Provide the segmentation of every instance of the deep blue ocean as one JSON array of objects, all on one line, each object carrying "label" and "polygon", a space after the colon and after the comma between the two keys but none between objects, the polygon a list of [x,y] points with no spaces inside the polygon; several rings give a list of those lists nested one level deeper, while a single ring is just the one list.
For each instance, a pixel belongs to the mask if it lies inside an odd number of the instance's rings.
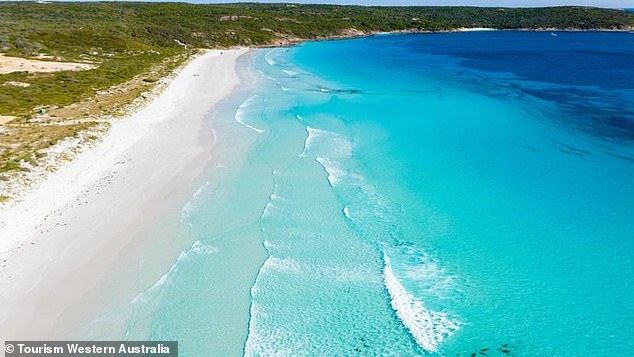
[{"label": "deep blue ocean", "polygon": [[[622,356],[634,354],[634,55],[633,33],[488,31],[484,32],[378,36],[351,40],[306,43],[295,47],[258,50],[249,60],[254,83],[225,104],[217,116],[232,144],[244,151],[244,158],[233,164],[231,179],[212,184],[191,201],[184,214],[196,242],[168,273],[146,317],[130,321],[132,327],[144,320],[152,338],[179,339],[183,355],[197,355],[237,334],[240,352],[250,356],[280,355],[333,356],[355,355],[532,356]],[[244,310],[245,328],[227,331],[220,313]],[[222,230],[238,217],[251,217],[235,228]],[[230,284],[234,276],[247,282],[243,290]],[[243,253],[249,244],[258,246],[262,253]],[[243,262],[256,270],[241,269]]]}]

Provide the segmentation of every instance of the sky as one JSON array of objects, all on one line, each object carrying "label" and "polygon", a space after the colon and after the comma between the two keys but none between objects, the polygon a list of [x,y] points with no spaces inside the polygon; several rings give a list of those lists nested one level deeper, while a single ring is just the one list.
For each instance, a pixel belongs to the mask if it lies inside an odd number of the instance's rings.
[{"label": "sky", "polygon": [[[392,6],[471,6],[494,7],[531,7],[554,6],[590,6],[608,8],[623,8],[634,9],[634,0],[78,0],[81,1],[160,1],[183,2],[204,4],[205,3],[231,3],[236,2],[295,3],[324,4],[365,5]],[[78,1],[76,0],[52,0],[55,1]]]},{"label": "sky", "polygon": [[634,9],[634,0],[51,0],[54,1],[159,1],[184,2],[201,4],[208,3],[260,2],[271,3],[293,3],[326,4],[363,5],[390,6],[471,6],[494,7],[532,7],[555,6],[590,6],[607,8],[630,9]]},{"label": "sky", "polygon": [[[547,6],[576,5],[616,8],[634,8],[634,0],[306,0],[284,1],[267,0],[257,2],[283,2],[306,3],[330,3],[360,5],[398,5],[409,6],[414,5],[423,6],[428,5],[467,6],[488,6],[527,7]],[[186,2],[199,3],[208,3],[239,2],[228,0],[189,0]],[[249,0],[253,2],[258,0]]]}]

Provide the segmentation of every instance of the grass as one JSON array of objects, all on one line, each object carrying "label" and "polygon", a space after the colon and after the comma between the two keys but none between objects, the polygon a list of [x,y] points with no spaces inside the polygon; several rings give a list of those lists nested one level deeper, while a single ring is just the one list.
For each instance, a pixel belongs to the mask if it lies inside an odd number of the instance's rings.
[{"label": "grass", "polygon": [[94,127],[98,123],[94,122],[87,122],[71,125],[56,125],[48,126],[36,125],[16,126],[8,127],[12,130],[0,134],[0,147],[3,151],[0,157],[0,173],[15,170],[25,170],[19,163],[23,161],[28,162],[33,165],[37,165],[38,161],[42,156],[41,150],[52,146],[61,140],[70,137],[76,137],[80,132]]},{"label": "grass", "polygon": [[[38,116],[34,110],[12,113],[21,117],[2,127],[0,134],[0,173],[23,170],[19,164],[22,160],[28,161],[33,165],[37,165],[38,155],[41,151],[68,137],[76,136],[81,132],[92,128],[99,123],[90,119],[106,115],[115,117],[125,115],[127,106],[142,94],[155,86],[158,78],[164,77],[170,73],[191,55],[191,50],[163,59],[160,63],[148,62],[139,75],[136,71],[130,73],[137,75],[125,81],[113,80],[100,87],[95,86],[95,82],[90,79],[96,70],[77,72],[60,72],[51,76],[43,76],[39,79],[45,89],[27,91],[36,85],[32,80],[29,88],[10,88],[21,90],[21,96],[25,96],[28,107],[45,108],[45,119],[36,121],[31,120]],[[67,85],[56,85],[45,82],[52,77],[61,78],[71,83]],[[128,75],[119,74],[113,77],[127,79]],[[32,98],[44,98],[36,103]],[[78,120],[84,121],[76,124],[69,124]],[[69,77],[76,80],[70,82]],[[147,81],[147,77],[154,80]],[[90,86],[89,91],[84,88]]]}]

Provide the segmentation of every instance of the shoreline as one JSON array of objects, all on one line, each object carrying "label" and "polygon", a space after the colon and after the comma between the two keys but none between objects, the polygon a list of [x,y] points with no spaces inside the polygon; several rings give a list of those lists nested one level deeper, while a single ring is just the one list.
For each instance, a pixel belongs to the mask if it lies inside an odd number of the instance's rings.
[{"label": "shoreline", "polygon": [[445,30],[426,30],[408,29],[384,32],[380,31],[376,31],[367,33],[355,30],[346,34],[328,36],[311,39],[295,38],[279,39],[273,43],[265,45],[253,46],[255,48],[263,48],[290,47],[304,43],[311,42],[333,41],[364,38],[376,36],[399,35],[422,34],[437,34],[456,33],[479,32],[484,31],[488,32],[493,31],[514,31],[537,32],[616,32],[631,33],[634,28],[613,29],[609,28],[586,29],[566,28],[568,29],[552,28],[520,28],[504,29],[481,27],[475,28],[460,28]]},{"label": "shoreline", "polygon": [[[150,232],[168,235],[173,228],[172,222],[164,222],[166,205],[176,207],[191,197],[204,170],[214,170],[215,141],[221,141],[220,136],[215,137],[214,128],[219,129],[216,122],[210,123],[209,112],[233,91],[216,88],[216,73],[185,72],[195,62],[204,61],[196,57],[177,76],[176,80],[187,80],[188,85],[173,91],[174,82],[166,89],[173,92],[180,111],[174,111],[168,96],[164,93],[112,129],[104,141],[110,140],[115,130],[125,142],[113,153],[109,153],[103,142],[62,169],[64,173],[77,165],[75,161],[81,160],[86,170],[98,170],[109,163],[114,165],[114,170],[93,172],[95,179],[87,178],[90,183],[75,190],[78,200],[72,201],[62,190],[54,193],[70,201],[64,205],[60,214],[45,216],[42,231],[53,235],[52,242],[39,239],[19,252],[16,261],[9,260],[9,269],[0,269],[5,275],[26,272],[26,281],[15,281],[13,286],[0,281],[3,293],[0,302],[17,291],[18,297],[10,296],[5,313],[0,318],[0,330],[7,335],[15,332],[6,326],[17,322],[17,331],[41,339],[37,334],[52,333],[51,337],[67,336],[76,331],[73,326],[86,326],[84,322],[98,316],[95,312],[112,302],[103,300],[110,298],[124,301],[127,296],[117,294],[120,290],[126,293],[142,284],[128,276],[117,291],[108,290],[110,283],[135,270],[134,263],[144,259],[142,245],[154,242],[162,242],[166,246],[157,248],[166,257],[174,246],[187,246],[189,242],[143,238]],[[211,94],[195,84],[197,77],[213,81],[213,96],[226,95],[216,101],[203,99],[201,93]],[[221,78],[219,87],[236,86],[236,61],[246,55],[232,52],[234,77],[231,85]],[[163,121],[140,115],[153,106],[159,106],[155,112]],[[79,233],[77,237],[63,237],[66,227]],[[38,326],[28,323],[29,317],[38,322],[42,319],[48,325]],[[227,74],[229,64],[219,64],[221,75]],[[151,261],[164,263],[172,258],[159,256]],[[137,152],[124,160],[118,160],[121,153]],[[194,119],[183,129],[181,117]],[[44,307],[21,306],[32,302]],[[103,156],[89,154],[96,150],[103,152]],[[209,62],[219,60],[217,55],[209,58]],[[167,96],[167,105],[158,101]],[[131,132],[130,128],[149,129]],[[94,334],[102,338],[112,334]],[[145,119],[144,125],[133,125]],[[164,162],[171,170],[164,170]],[[59,245],[69,241],[69,246]],[[218,249],[215,244],[208,249]],[[45,185],[56,186],[48,181]],[[133,135],[131,139],[122,134]],[[49,272],[49,263],[54,268]],[[106,158],[103,162],[95,159]]]},{"label": "shoreline", "polygon": [[[183,203],[191,198],[193,187],[212,158],[215,135],[206,121],[217,103],[230,94],[239,81],[236,72],[236,60],[249,50],[244,48],[231,50],[211,50],[193,59],[177,73],[162,93],[146,105],[124,119],[116,121],[100,143],[80,154],[70,163],[48,177],[18,202],[0,212],[0,226],[6,238],[1,247],[2,274],[0,298],[5,307],[0,323],[0,331],[6,338],[35,339],[62,337],[87,318],[76,311],[92,305],[86,302],[95,297],[95,288],[110,278],[113,271],[128,268],[134,253],[138,252],[145,236],[151,231],[160,218],[172,203]],[[138,283],[130,280],[127,287]]]},{"label": "shoreline", "polygon": [[[50,294],[70,285],[69,291],[80,291],[74,302],[85,298],[102,278],[106,278],[123,256],[129,259],[132,252],[141,244],[137,239],[152,229],[168,203],[190,198],[193,192],[184,192],[179,187],[197,187],[191,184],[202,173],[212,151],[213,141],[202,137],[205,117],[238,83],[234,64],[248,49],[233,50],[211,50],[191,60],[169,82],[166,89],[137,111],[115,122],[103,140],[79,155],[72,161],[48,177],[30,192],[6,209],[0,209],[0,228],[11,240],[0,245],[0,271],[2,275],[0,301],[7,302],[9,316],[0,316],[0,333],[14,333],[7,322],[18,321],[17,316],[52,316],[51,325],[31,328],[25,318],[17,331],[38,339],[37,333],[46,333],[68,324],[62,316],[73,303],[70,293],[59,292],[59,298],[48,306]],[[506,30],[477,28],[442,31],[376,33],[314,40],[303,40],[289,46],[304,42],[348,39],[381,35],[483,31],[585,31],[552,29],[518,29]],[[195,83],[217,78],[217,72],[233,78],[223,78],[219,89]],[[212,68],[203,74],[200,67],[206,63],[214,63],[230,57],[219,65],[222,69]],[[181,127],[178,118],[184,114],[195,119]],[[203,99],[197,107],[195,99],[204,95],[214,99]],[[31,302],[31,311],[25,312],[22,306]],[[113,207],[124,207],[126,212],[114,212]],[[182,148],[184,142],[192,143],[192,147]],[[95,264],[95,259],[104,261]]]}]

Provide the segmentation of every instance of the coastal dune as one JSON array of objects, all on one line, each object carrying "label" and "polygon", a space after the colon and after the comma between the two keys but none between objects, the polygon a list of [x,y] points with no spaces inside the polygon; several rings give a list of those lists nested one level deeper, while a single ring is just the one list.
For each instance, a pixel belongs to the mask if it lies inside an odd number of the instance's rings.
[{"label": "coastal dune", "polygon": [[87,63],[62,62],[56,61],[46,61],[41,58],[37,59],[27,59],[23,58],[6,56],[0,53],[0,74],[4,74],[18,72],[47,72],[68,71],[87,70],[96,68],[95,64]]},{"label": "coastal dune", "polygon": [[192,195],[200,175],[213,157],[214,133],[206,121],[216,104],[231,92],[239,81],[235,70],[236,60],[248,50],[244,49],[208,51],[194,59],[180,71],[165,90],[148,105],[124,119],[114,122],[110,131],[101,143],[80,155],[77,159],[57,172],[14,205],[0,212],[0,259],[1,263],[0,298],[4,307],[0,322],[0,334],[7,339],[50,339],[64,337],[86,318],[77,307],[91,305],[85,301],[96,298],[95,288],[112,277],[112,272],[131,262],[129,258],[139,251],[143,239],[169,207],[181,207]]}]

